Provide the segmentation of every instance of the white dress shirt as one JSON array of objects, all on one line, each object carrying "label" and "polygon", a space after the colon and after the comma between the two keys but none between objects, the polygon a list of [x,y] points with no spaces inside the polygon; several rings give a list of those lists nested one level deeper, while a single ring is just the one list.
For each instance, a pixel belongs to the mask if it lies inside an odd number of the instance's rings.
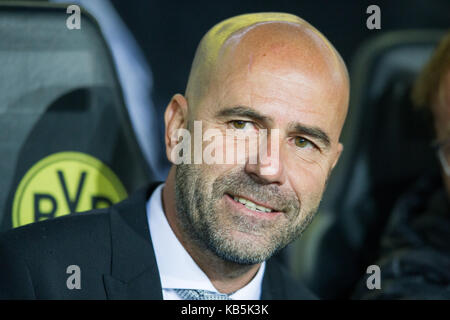
[{"label": "white dress shirt", "polygon": [[[162,200],[162,191],[164,184],[160,184],[154,191],[147,203],[147,216],[151,237],[161,281],[164,300],[182,300],[173,289],[197,289],[218,292],[212,284],[206,274],[202,271],[177,239],[170,226],[163,211]],[[255,276],[247,285],[230,295],[230,298],[234,300],[259,300],[261,295],[262,280],[265,268],[265,262],[263,262]]]}]

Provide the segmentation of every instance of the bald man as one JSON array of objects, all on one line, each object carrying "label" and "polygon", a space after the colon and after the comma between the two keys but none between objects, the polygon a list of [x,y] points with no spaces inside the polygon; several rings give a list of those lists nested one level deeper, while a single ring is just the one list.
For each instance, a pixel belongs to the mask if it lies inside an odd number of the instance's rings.
[{"label": "bald man", "polygon": [[320,32],[297,16],[281,13],[260,13],[237,16],[221,22],[208,31],[199,44],[192,67],[185,94],[175,94],[168,105],[164,117],[166,131],[165,140],[167,156],[173,165],[165,182],[153,184],[124,201],[109,208],[38,223],[11,231],[0,237],[0,298],[78,299],[222,299],[313,299],[314,295],[302,285],[292,280],[285,269],[270,257],[301,235],[317,211],[327,180],[343,149],[339,137],[347,112],[349,85],[347,70],[339,54]]}]

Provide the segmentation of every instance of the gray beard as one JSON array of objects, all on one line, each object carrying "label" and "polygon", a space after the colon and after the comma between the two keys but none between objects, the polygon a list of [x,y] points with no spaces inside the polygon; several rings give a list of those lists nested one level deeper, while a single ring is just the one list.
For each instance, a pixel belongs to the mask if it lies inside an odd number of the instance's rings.
[{"label": "gray beard", "polygon": [[[212,185],[212,195],[207,194],[208,187],[202,179],[201,171],[191,165],[181,164],[176,167],[175,189],[177,214],[182,230],[186,236],[200,247],[208,250],[223,260],[243,265],[252,265],[260,263],[268,259],[300,236],[312,220],[317,210],[317,206],[308,212],[299,225],[293,225],[291,221],[281,226],[276,226],[262,222],[257,224],[249,222],[245,216],[232,216],[232,224],[224,225],[220,221],[220,215],[217,211],[215,206],[227,190],[236,190],[237,186],[246,186],[254,190],[260,190],[264,187],[256,183],[245,174],[241,174],[237,177],[217,179]],[[272,197],[278,197],[281,205],[282,200],[288,217],[295,218],[300,214],[300,204],[297,198],[289,195],[287,201],[277,194]],[[237,230],[244,233],[258,233],[262,241],[255,241],[247,239],[239,239],[231,237],[231,231]],[[273,195],[266,194],[265,199]]]}]

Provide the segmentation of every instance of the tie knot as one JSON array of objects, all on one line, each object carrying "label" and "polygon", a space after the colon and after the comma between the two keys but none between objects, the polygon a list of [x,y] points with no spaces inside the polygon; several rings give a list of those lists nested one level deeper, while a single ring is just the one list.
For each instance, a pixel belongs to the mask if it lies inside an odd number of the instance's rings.
[{"label": "tie knot", "polygon": [[231,299],[228,294],[223,294],[216,292],[206,290],[192,289],[174,289],[177,294],[184,300],[231,300]]}]

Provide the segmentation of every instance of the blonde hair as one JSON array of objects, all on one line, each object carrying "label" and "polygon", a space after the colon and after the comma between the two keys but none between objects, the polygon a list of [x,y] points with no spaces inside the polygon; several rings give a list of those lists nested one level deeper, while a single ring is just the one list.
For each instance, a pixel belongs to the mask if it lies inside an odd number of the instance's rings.
[{"label": "blonde hair", "polygon": [[430,107],[435,99],[438,95],[440,84],[444,77],[450,70],[450,31],[441,41],[428,62],[420,74],[414,85],[412,93],[412,98],[413,102],[416,107]]}]

